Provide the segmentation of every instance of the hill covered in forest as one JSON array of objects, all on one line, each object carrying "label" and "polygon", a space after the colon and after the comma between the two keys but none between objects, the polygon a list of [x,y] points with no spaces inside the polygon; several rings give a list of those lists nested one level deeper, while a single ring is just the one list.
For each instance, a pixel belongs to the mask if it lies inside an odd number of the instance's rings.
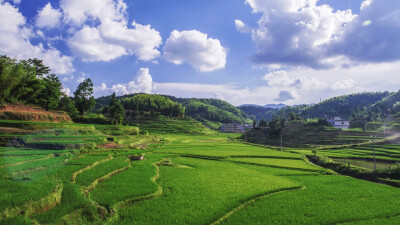
[{"label": "hill covered in forest", "polygon": [[279,109],[268,109],[263,107],[249,106],[243,106],[239,108],[243,111],[246,112],[249,117],[254,118],[258,121],[262,119],[269,121],[276,117],[287,117],[289,113],[293,112],[304,118],[323,118],[327,115],[340,116],[347,119],[351,119],[355,117],[360,116],[367,118],[370,121],[386,116],[400,106],[400,92],[365,92],[363,93],[358,93],[334,97],[317,104],[289,106]]},{"label": "hill covered in forest", "polygon": [[[134,116],[145,113],[157,116],[160,115],[174,117],[180,117],[184,116],[193,118],[206,124],[214,128],[218,128],[223,123],[251,123],[252,121],[248,118],[247,114],[235,106],[225,101],[214,99],[181,98],[177,98],[172,96],[155,95],[147,94],[131,94],[129,95],[120,96],[116,98],[121,101],[127,111],[130,115],[128,116]],[[107,107],[111,100],[111,96],[97,98],[96,103],[95,110],[99,112],[103,112],[107,111]]]}]

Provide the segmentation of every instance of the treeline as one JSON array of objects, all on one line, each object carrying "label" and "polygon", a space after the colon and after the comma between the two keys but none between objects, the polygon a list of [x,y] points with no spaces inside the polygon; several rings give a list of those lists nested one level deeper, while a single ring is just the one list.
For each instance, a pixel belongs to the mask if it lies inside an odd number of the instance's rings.
[{"label": "treeline", "polygon": [[[116,100],[121,101],[122,105],[126,109],[129,116],[137,117],[141,117],[145,116],[150,117],[156,117],[161,115],[171,117],[185,117],[185,107],[178,103],[171,100],[165,96],[139,93],[141,94],[132,94],[121,96],[116,97]],[[97,99],[95,107],[96,111],[104,113],[108,111],[108,105],[113,97],[110,96],[105,96]]]},{"label": "treeline", "polygon": [[251,119],[252,120],[260,121],[263,120],[267,120],[266,115],[267,112],[276,110],[277,109],[267,108],[262,106],[250,105],[245,105],[243,106],[239,106],[239,109],[246,113],[247,117]]},{"label": "treeline", "polygon": [[166,97],[160,95],[142,94],[137,94],[131,97],[122,98],[122,103],[126,110],[127,109],[132,110],[135,116],[142,114],[146,112],[152,115],[161,115],[173,117],[183,117],[185,114],[185,107],[178,103],[173,101]]},{"label": "treeline", "polygon": [[6,56],[0,56],[0,104],[9,103],[14,103],[19,102],[21,103],[39,106],[47,110],[54,109],[59,109],[62,93],[62,85],[59,79],[55,74],[51,74],[49,68],[43,64],[42,60],[36,59],[31,59],[18,61]]},{"label": "treeline", "polygon": [[[263,115],[258,114],[254,115],[258,120],[265,119],[263,120],[270,121],[277,117],[281,117],[288,118],[289,113],[294,113],[305,119],[310,118],[323,118],[326,116],[340,116],[347,119],[351,119],[358,112],[365,110],[365,112],[369,113],[368,118],[373,118],[380,117],[376,115],[384,115],[380,112],[387,111],[395,100],[383,100],[388,98],[392,99],[393,93],[387,92],[366,92],[364,93],[359,93],[335,97],[313,105],[304,105],[290,106],[279,109],[271,110],[266,111]],[[241,109],[251,115],[257,110],[252,106],[245,107],[241,107]]]},{"label": "treeline", "polygon": [[172,100],[181,103],[186,109],[186,115],[201,121],[208,121],[224,123],[235,123],[233,122],[242,123],[251,123],[252,121],[247,117],[246,113],[241,110],[235,106],[225,101],[217,99],[208,99],[186,98],[179,98],[168,96]]},{"label": "treeline", "polygon": [[0,56],[0,104],[15,103],[38,106],[46,110],[58,110],[67,112],[74,122],[95,123],[107,124],[111,122],[117,124],[122,122],[121,110],[123,111],[115,100],[110,106],[110,118],[107,118],[102,115],[92,113],[93,106],[95,105],[95,99],[93,96],[93,84],[91,80],[87,79],[80,83],[75,92],[73,97],[68,96],[62,92],[62,85],[59,78],[54,74],[52,74],[50,68],[44,65],[42,60],[36,59],[21,60],[19,61],[6,56]]}]

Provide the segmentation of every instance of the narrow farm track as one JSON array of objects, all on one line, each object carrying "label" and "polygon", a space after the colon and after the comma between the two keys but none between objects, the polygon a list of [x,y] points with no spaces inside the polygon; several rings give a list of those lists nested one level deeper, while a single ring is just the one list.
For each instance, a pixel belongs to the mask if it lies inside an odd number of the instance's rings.
[{"label": "narrow farm track", "polygon": [[161,160],[152,164],[156,169],[156,175],[151,178],[151,181],[157,184],[157,188],[158,189],[154,192],[150,194],[144,196],[131,198],[117,203],[113,206],[111,208],[112,216],[107,220],[106,224],[110,224],[117,221],[119,218],[118,210],[125,207],[135,203],[138,202],[152,199],[162,195],[163,190],[161,186],[156,183],[157,180],[160,176],[160,170],[158,164],[162,162],[164,159]]},{"label": "narrow farm track", "polygon": [[296,187],[284,188],[272,191],[270,191],[261,195],[260,195],[248,200],[235,208],[228,212],[223,216],[218,219],[212,223],[210,224],[215,225],[216,225],[220,224],[230,217],[232,215],[243,209],[247,206],[257,201],[275,194],[278,194],[290,191],[304,190],[307,187],[303,186],[298,186]]},{"label": "narrow farm track", "polygon": [[75,183],[76,179],[77,176],[87,170],[89,170],[95,167],[96,166],[111,160],[113,159],[113,156],[111,155],[110,154],[107,158],[97,161],[90,165],[77,171],[72,174],[71,183]]}]

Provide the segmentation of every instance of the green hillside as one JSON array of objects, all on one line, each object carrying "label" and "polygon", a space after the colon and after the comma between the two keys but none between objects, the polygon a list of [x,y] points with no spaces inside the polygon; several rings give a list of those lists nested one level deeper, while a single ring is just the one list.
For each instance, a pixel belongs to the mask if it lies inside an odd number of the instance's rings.
[{"label": "green hillside", "polygon": [[[161,116],[180,117],[184,116],[189,117],[201,122],[212,129],[219,129],[220,125],[224,123],[249,123],[253,122],[249,119],[247,114],[237,107],[225,101],[214,99],[179,98],[168,96],[141,94],[134,94],[130,95],[120,96],[116,98],[121,101],[125,107],[127,113],[127,117],[134,121],[134,117],[138,117],[142,118],[147,116],[148,118]],[[97,98],[95,109],[99,112],[107,112],[107,106],[111,100],[111,96]]]},{"label": "green hillside", "polygon": [[[283,109],[267,110],[263,113],[253,107],[242,107],[240,108],[249,115],[254,115],[258,119],[263,119],[269,121],[278,116],[283,116],[283,114],[286,118],[289,113],[294,112],[304,118],[323,118],[327,115],[341,116],[341,117],[350,119],[351,116],[356,112],[365,108],[367,109],[378,108],[378,105],[384,105],[383,109],[388,105],[392,106],[395,102],[394,98],[400,94],[385,92],[366,92],[364,93],[359,93],[340,96],[325,100],[320,103],[312,105],[301,105],[284,107]],[[379,108],[374,111],[379,111]],[[385,103],[378,103],[383,101]]]},{"label": "green hillside", "polygon": [[235,122],[242,123],[251,123],[251,120],[248,119],[246,114],[237,107],[225,101],[217,99],[208,99],[186,98],[182,98],[168,97],[171,99],[182,104],[186,109],[186,115],[201,121],[208,121],[224,123],[231,123]]}]

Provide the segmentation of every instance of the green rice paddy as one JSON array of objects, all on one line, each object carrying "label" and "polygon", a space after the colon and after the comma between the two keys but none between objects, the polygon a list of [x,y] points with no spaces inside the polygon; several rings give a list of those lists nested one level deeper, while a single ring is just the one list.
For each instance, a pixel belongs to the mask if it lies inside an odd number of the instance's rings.
[{"label": "green rice paddy", "polygon": [[[309,163],[301,153],[306,151],[285,152],[238,142],[233,135],[217,134],[190,120],[175,120],[170,123],[165,119],[159,127],[154,123],[139,124],[139,128],[89,125],[57,124],[52,127],[50,123],[41,124],[6,121],[0,122],[0,126],[17,127],[19,132],[15,137],[8,131],[0,137],[10,141],[0,149],[0,224],[208,224],[397,224],[400,217],[400,189],[339,175]],[[369,146],[359,146],[354,148],[322,150],[318,153],[340,156],[364,157],[370,154]],[[380,159],[397,161],[397,144],[388,144],[377,147],[377,154]],[[128,156],[144,155],[144,161],[130,161]],[[139,135],[141,129],[149,131],[151,135]],[[34,131],[26,135],[21,135],[24,129]],[[71,144],[68,148],[61,148]]]}]

